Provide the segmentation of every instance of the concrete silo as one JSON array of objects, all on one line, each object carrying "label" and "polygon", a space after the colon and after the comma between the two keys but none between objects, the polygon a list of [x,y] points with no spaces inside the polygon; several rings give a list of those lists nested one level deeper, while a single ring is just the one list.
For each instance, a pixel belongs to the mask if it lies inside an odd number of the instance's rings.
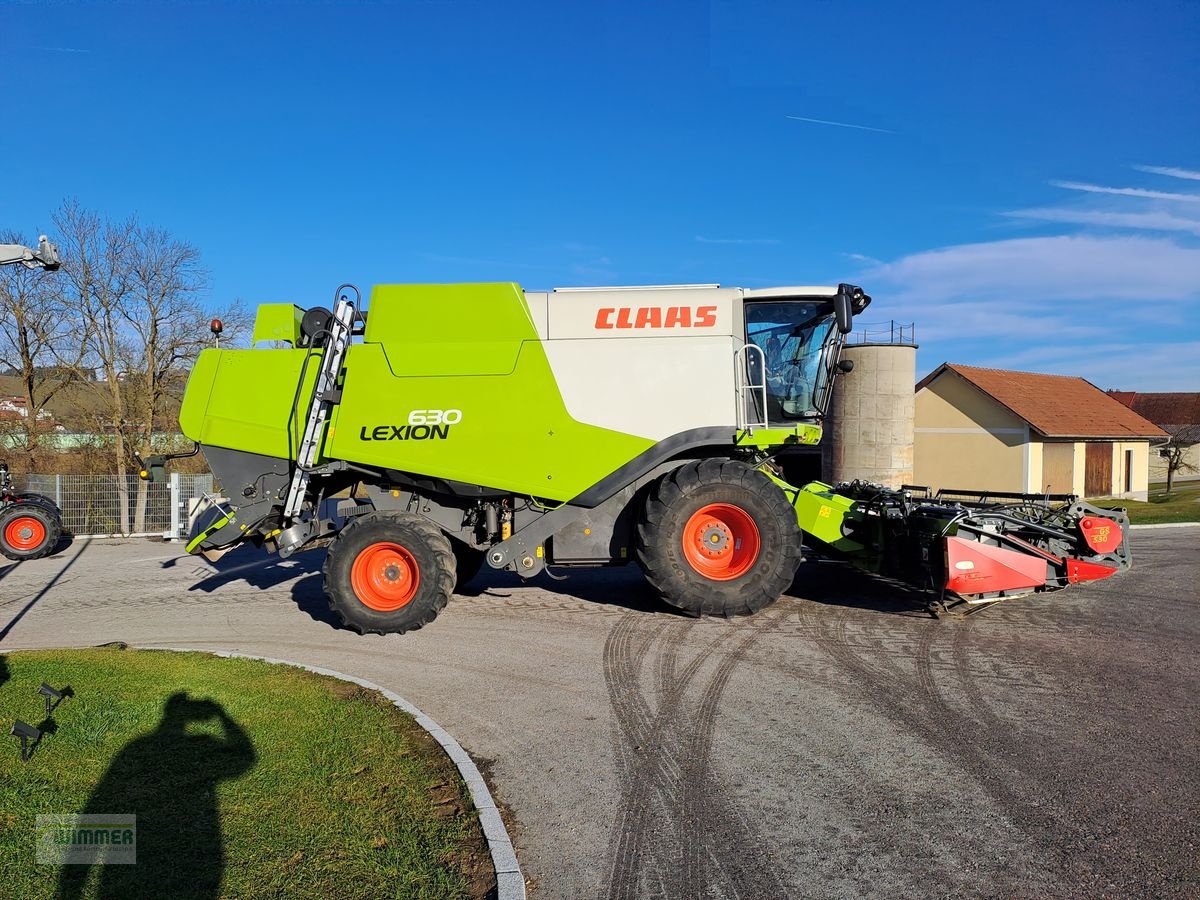
[{"label": "concrete silo", "polygon": [[832,483],[860,479],[896,488],[913,480],[914,416],[914,397],[917,345],[913,342],[910,325],[882,341],[846,344],[841,359],[854,361],[853,371],[840,376],[836,383],[823,438],[822,466],[824,479]]}]

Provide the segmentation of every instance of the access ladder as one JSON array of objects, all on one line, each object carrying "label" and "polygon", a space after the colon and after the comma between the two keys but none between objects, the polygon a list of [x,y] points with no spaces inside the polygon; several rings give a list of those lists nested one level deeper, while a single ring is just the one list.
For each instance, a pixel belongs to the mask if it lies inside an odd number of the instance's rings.
[{"label": "access ladder", "polygon": [[[318,459],[328,416],[340,397],[337,385],[346,351],[351,342],[355,317],[355,305],[344,295],[339,295],[331,318],[328,323],[320,364],[303,434],[298,447],[296,463],[285,499],[283,514],[285,521],[294,519],[300,512],[308,487],[311,472]],[[317,335],[312,340],[316,345]]]}]

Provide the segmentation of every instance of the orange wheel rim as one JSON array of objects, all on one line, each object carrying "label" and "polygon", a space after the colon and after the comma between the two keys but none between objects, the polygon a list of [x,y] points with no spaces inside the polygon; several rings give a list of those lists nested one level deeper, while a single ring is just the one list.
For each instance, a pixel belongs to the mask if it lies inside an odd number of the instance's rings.
[{"label": "orange wheel rim", "polygon": [[5,528],[5,540],[13,548],[22,551],[33,550],[42,544],[46,537],[46,530],[44,524],[35,517],[27,516],[20,516],[12,520]]},{"label": "orange wheel rim", "polygon": [[413,555],[402,546],[393,542],[378,542],[363,549],[354,560],[351,571],[351,583],[356,596],[366,606],[376,611],[387,612],[398,610],[408,604],[416,594],[420,580],[418,564]]},{"label": "orange wheel rim", "polygon": [[751,569],[760,554],[761,543],[757,527],[752,517],[741,508],[730,504],[718,503],[707,505],[696,511],[685,524],[682,540],[683,556],[695,570],[705,577],[719,581],[733,580],[743,575]]}]

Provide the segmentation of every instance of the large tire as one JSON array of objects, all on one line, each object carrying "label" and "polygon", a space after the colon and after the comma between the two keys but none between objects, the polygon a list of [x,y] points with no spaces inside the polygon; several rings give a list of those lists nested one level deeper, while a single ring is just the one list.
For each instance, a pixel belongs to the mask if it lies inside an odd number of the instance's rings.
[{"label": "large tire", "polygon": [[485,555],[484,551],[470,546],[458,539],[450,539],[455,560],[455,581],[454,590],[458,592],[474,580],[481,570],[485,561]]},{"label": "large tire", "polygon": [[56,503],[49,497],[41,494],[29,492],[22,492],[14,495],[15,499],[20,502],[32,502],[40,504],[50,510],[57,517],[61,520],[61,511]]},{"label": "large tire", "polygon": [[325,588],[330,608],[345,626],[362,634],[404,633],[428,625],[446,605],[452,593],[455,580],[455,558],[448,538],[430,521],[412,514],[369,514],[356,517],[341,531],[329,550],[323,570]]},{"label": "large tire", "polygon": [[52,510],[40,503],[22,501],[11,504],[0,511],[0,553],[9,559],[18,561],[35,559],[50,554],[56,546],[61,536],[61,522]]},{"label": "large tire", "polygon": [[801,533],[795,512],[781,489],[760,472],[743,463],[730,460],[710,459],[695,463],[687,463],[659,478],[647,497],[637,529],[637,559],[650,583],[667,602],[693,615],[749,615],[773,603],[791,584],[802,558]]}]

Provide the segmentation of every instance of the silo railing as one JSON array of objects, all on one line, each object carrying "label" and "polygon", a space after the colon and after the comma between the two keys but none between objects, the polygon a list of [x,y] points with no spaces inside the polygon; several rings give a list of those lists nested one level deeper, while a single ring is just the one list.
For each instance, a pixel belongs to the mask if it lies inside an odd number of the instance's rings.
[{"label": "silo railing", "polygon": [[915,322],[905,323],[890,320],[886,322],[862,323],[855,322],[855,329],[847,338],[847,344],[916,344],[915,337]]}]

